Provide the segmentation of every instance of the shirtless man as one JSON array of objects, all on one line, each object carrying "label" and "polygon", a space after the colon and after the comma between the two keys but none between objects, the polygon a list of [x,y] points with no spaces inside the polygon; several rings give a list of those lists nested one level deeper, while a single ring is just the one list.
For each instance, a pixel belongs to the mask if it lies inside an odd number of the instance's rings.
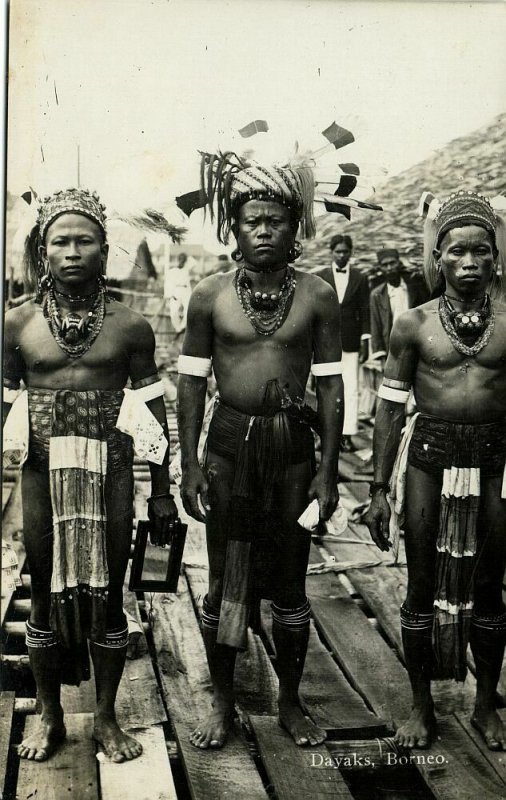
[{"label": "shirtless man", "polygon": [[[340,372],[341,351],[339,310],[333,291],[323,280],[289,266],[301,251],[295,238],[303,207],[299,194],[286,188],[297,184],[292,170],[274,170],[253,167],[238,173],[238,182],[229,186],[230,226],[238,244],[233,256],[238,263],[238,271],[208,276],[195,288],[189,306],[187,329],[180,363],[178,411],[182,459],[181,499],[188,514],[206,524],[209,565],[209,590],[203,605],[203,633],[214,692],[213,710],[189,737],[197,748],[218,748],[224,744],[234,713],[233,676],[237,649],[245,649],[248,605],[254,595],[271,597],[279,690],[279,719],[298,745],[314,745],[324,741],[325,733],[303,714],[298,694],[308,641],[310,607],[304,591],[311,534],[296,522],[311,500],[318,500],[320,519],[328,520],[337,506],[338,449],[343,421],[343,387]],[[317,377],[318,423],[322,443],[321,464],[315,475],[313,436],[294,401],[303,399],[310,368]],[[210,425],[205,468],[201,467],[196,456],[211,360],[220,396]],[[260,569],[275,576],[269,588],[259,587],[252,564],[262,546],[265,557]]]},{"label": "shirtless man", "polygon": [[404,654],[413,692],[413,710],[408,720],[397,730],[395,741],[406,747],[428,747],[435,734],[435,717],[430,688],[431,677],[465,679],[467,642],[470,642],[476,666],[477,692],[472,724],[479,730],[490,750],[506,748],[506,735],[495,707],[495,693],[503,660],[506,620],[501,590],[506,561],[506,502],[501,492],[506,453],[506,306],[487,295],[494,283],[498,256],[495,231],[500,223],[487,199],[470,192],[457,192],[444,203],[430,226],[434,247],[427,262],[429,278],[432,267],[441,296],[404,313],[394,322],[383,384],[380,389],[373,444],[375,471],[367,523],[379,549],[388,550],[390,510],[386,495],[390,486],[398,490],[397,476],[391,475],[405,420],[404,405],[412,385],[419,414],[405,435],[408,448],[403,520],[408,571],[407,599],[400,609]]},{"label": "shirtless man", "polygon": [[[168,437],[163,396],[154,359],[154,334],[144,318],[118,302],[108,302],[103,278],[108,254],[104,209],[97,197],[83,190],[70,190],[47,197],[39,212],[38,224],[32,233],[32,252],[38,260],[31,267],[37,271],[38,297],[5,314],[4,412],[10,414],[5,429],[4,446],[23,429],[30,434],[22,472],[23,531],[31,575],[32,606],[27,629],[27,645],[41,709],[41,727],[19,745],[20,757],[40,761],[49,758],[66,735],[59,686],[89,678],[86,641],[89,636],[96,683],[97,705],[93,735],[113,761],[119,762],[140,756],[142,746],[118,727],[113,706],[124,665],[128,632],[122,608],[123,583],[130,553],[133,516],[132,438],[115,427],[128,378],[136,391],[129,394],[131,411],[146,416],[155,433],[144,438],[157,452],[150,464],[153,491],[147,507],[157,544],[166,542],[178,512],[169,492]],[[21,379],[27,388],[29,406],[22,409],[23,396],[16,399]]]}]

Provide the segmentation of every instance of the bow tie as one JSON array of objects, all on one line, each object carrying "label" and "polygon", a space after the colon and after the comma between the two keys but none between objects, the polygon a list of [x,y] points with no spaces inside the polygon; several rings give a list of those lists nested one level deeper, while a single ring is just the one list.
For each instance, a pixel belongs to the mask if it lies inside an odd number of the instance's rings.
[{"label": "bow tie", "polygon": [[334,267],[335,271],[338,273],[346,273],[346,267],[341,268],[337,267]]}]

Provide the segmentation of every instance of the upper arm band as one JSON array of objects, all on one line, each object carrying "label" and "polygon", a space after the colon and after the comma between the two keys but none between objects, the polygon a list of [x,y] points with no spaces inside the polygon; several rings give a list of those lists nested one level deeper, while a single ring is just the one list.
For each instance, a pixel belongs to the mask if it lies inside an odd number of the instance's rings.
[{"label": "upper arm band", "polygon": [[20,389],[15,389],[4,387],[3,390],[3,402],[7,404],[13,404],[17,398],[20,392]]},{"label": "upper arm band", "polygon": [[311,368],[311,373],[316,377],[321,377],[333,375],[338,375],[342,374],[342,361],[336,361],[334,362],[328,362],[313,364]]},{"label": "upper arm band", "polygon": [[378,397],[387,400],[403,404],[407,402],[409,395],[409,391],[391,388],[383,383],[379,388],[378,393]]},{"label": "upper arm band", "polygon": [[133,390],[135,393],[135,397],[146,403],[156,398],[164,395],[164,386],[162,380],[157,380],[157,381]]},{"label": "upper arm band", "polygon": [[205,378],[211,375],[211,359],[186,355],[180,355],[178,358],[178,373],[188,375]]}]

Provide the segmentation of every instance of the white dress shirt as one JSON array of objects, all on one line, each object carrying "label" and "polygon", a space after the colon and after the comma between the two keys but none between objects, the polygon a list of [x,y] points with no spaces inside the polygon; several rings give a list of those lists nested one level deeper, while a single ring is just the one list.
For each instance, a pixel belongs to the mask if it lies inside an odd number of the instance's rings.
[{"label": "white dress shirt", "polygon": [[402,278],[398,287],[395,287],[390,284],[387,284],[388,290],[388,295],[392,313],[393,321],[397,320],[397,317],[409,309],[409,304],[407,288],[405,281]]},{"label": "white dress shirt", "polygon": [[340,269],[333,261],[332,266],[332,272],[337,295],[340,303],[342,303],[348,285],[349,279],[349,261],[348,263],[343,271],[339,271]]}]

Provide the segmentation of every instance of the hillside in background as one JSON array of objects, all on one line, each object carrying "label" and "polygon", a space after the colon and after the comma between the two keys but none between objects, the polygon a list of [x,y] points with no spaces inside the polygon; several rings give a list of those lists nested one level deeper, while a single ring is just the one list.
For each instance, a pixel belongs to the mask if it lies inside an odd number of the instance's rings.
[{"label": "hillside in background", "polygon": [[427,159],[386,181],[378,188],[374,200],[384,207],[383,213],[353,210],[351,223],[339,214],[329,214],[319,218],[317,238],[304,243],[304,254],[299,263],[302,268],[313,268],[329,264],[329,240],[335,233],[347,233],[353,237],[355,265],[368,271],[376,266],[376,251],[388,245],[397,247],[406,266],[411,269],[420,269],[422,264],[423,223],[417,212],[419,198],[423,191],[431,191],[442,200],[457,189],[471,189],[491,197],[506,191],[506,113],[496,118],[491,124],[472,133],[454,140]]}]

